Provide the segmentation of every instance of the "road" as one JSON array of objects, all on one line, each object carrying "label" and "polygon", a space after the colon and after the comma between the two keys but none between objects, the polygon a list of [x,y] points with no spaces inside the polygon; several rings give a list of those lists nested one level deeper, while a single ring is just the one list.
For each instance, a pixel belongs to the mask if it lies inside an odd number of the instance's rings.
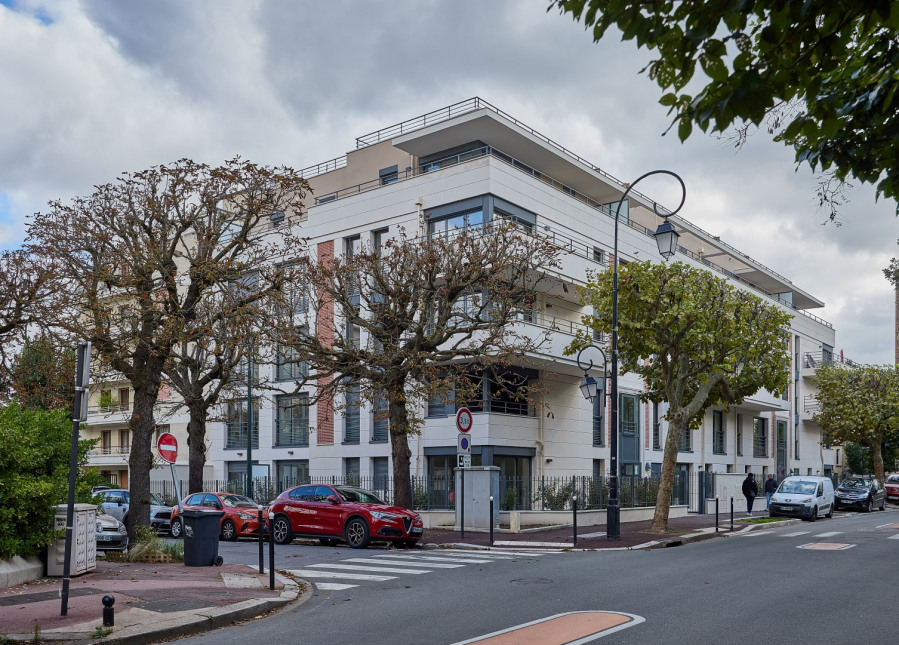
[{"label": "road", "polygon": [[[565,612],[614,611],[640,617],[602,640],[613,643],[737,643],[760,642],[877,644],[899,642],[895,603],[899,570],[899,510],[894,507],[885,512],[843,514],[831,519],[652,551],[569,552],[481,557],[451,552],[364,550],[315,546],[278,547],[277,568],[372,577],[309,579],[317,586],[311,600],[272,616],[180,641],[186,644],[267,642],[323,644],[352,642],[453,644]],[[255,544],[223,544],[221,551],[227,561],[259,562]],[[521,642],[549,643],[542,637]]]}]

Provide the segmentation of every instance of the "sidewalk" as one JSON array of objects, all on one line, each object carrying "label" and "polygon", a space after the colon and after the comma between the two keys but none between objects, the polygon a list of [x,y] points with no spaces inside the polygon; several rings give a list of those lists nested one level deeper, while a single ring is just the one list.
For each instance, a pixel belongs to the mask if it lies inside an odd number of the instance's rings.
[{"label": "sidewalk", "polygon": [[[155,564],[107,561],[98,558],[96,570],[70,579],[66,617],[60,616],[62,578],[46,578],[0,591],[0,637],[25,642],[35,639],[35,629],[42,642],[93,642],[138,644],[205,631],[259,615],[295,600],[301,592],[294,581],[276,575],[275,591],[269,590],[269,574],[259,575],[257,568],[234,564],[217,567],[188,567],[182,564]],[[108,594],[115,598],[115,626],[111,629],[103,627],[103,597]]]}]

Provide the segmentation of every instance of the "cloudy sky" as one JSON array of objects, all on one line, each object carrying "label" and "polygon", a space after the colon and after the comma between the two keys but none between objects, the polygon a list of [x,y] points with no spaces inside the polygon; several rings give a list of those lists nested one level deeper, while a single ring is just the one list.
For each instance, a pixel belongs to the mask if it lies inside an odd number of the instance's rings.
[{"label": "cloudy sky", "polygon": [[[477,95],[626,182],[659,167],[681,174],[689,190],[683,216],[791,280],[827,304],[815,314],[835,324],[838,348],[857,361],[883,364],[893,361],[893,295],[881,271],[896,254],[899,226],[893,201],[875,203],[873,189],[857,184],[841,214],[842,226],[825,225],[815,197],[816,180],[806,168],[796,169],[792,152],[760,133],[740,152],[727,142],[697,133],[684,145],[672,134],[662,136],[670,122],[656,86],[639,72],[650,55],[613,38],[599,45],[572,19],[545,10],[549,0],[217,0],[121,2],[114,0],[0,0],[0,249],[18,247],[24,239],[29,215],[44,208],[48,200],[90,194],[93,185],[110,181],[120,174],[187,157],[215,164],[238,154],[255,162],[301,168],[339,156],[353,148],[356,137]],[[639,189],[663,204],[676,205],[680,188],[655,177]]]}]

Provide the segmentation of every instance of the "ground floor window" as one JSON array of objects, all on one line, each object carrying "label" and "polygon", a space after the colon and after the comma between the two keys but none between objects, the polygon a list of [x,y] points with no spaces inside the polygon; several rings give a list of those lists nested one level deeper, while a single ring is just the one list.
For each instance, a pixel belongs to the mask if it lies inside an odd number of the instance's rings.
[{"label": "ground floor window", "polygon": [[278,481],[279,489],[283,490],[300,484],[309,483],[309,460],[286,460],[277,462],[277,467],[276,474]]}]

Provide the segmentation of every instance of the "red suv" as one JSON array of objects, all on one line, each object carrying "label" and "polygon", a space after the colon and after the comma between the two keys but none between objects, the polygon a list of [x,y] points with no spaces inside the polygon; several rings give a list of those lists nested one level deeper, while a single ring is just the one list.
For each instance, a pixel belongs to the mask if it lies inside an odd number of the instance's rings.
[{"label": "red suv", "polygon": [[886,497],[887,501],[892,502],[899,503],[899,474],[894,474],[887,476],[885,483]]},{"label": "red suv", "polygon": [[408,547],[414,546],[423,536],[423,523],[419,514],[404,508],[386,505],[371,492],[352,487],[311,484],[288,489],[272,502],[268,509],[268,515],[272,520],[272,533],[276,544],[287,544],[295,537],[316,537],[324,544],[332,545],[339,540],[346,541],[351,548],[366,548],[373,540],[384,540]]},{"label": "red suv", "polygon": [[[182,505],[185,510],[218,510],[223,511],[220,527],[220,540],[234,541],[241,537],[258,537],[259,528],[258,517],[258,506],[253,500],[245,496],[230,493],[208,492],[199,492],[188,496],[183,500]],[[179,539],[184,531],[177,504],[172,510],[171,529],[171,536]],[[268,518],[263,510],[263,523]]]}]

